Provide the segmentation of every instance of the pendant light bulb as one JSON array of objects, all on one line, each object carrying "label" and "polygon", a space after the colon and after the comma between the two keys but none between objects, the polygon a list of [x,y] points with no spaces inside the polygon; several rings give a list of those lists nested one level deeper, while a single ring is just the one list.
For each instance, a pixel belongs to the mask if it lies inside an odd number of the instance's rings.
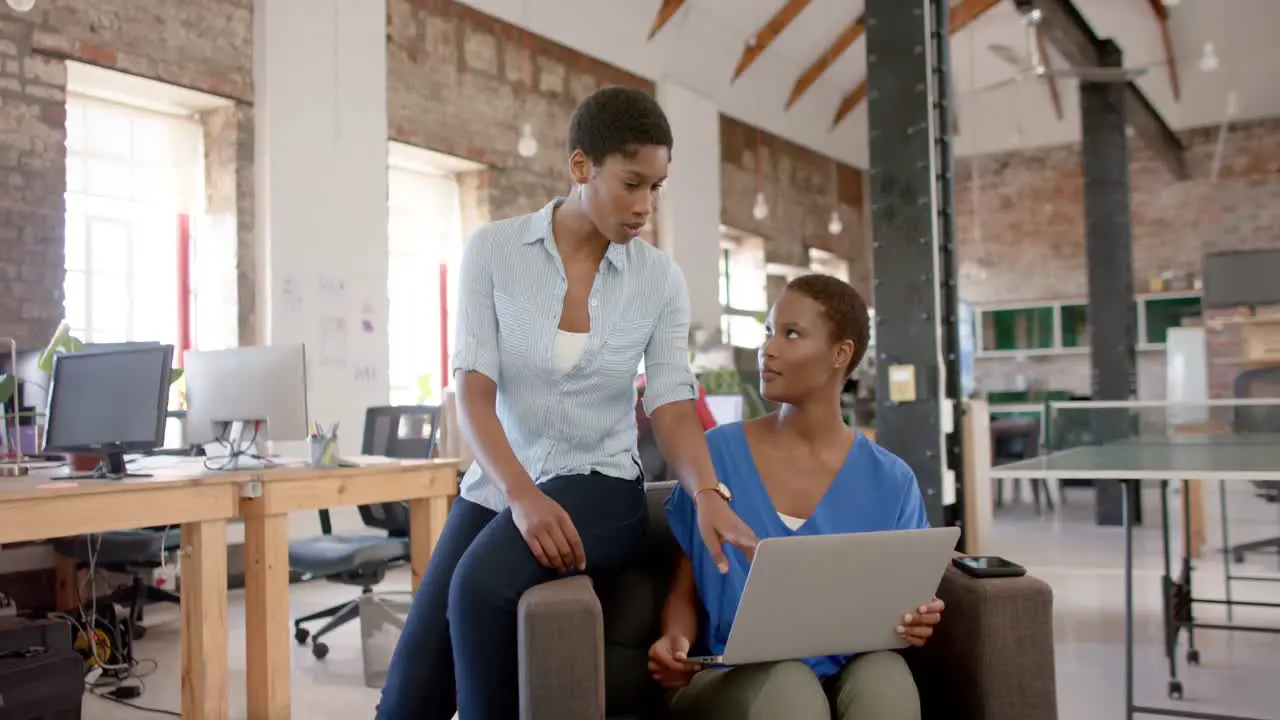
[{"label": "pendant light bulb", "polygon": [[1207,73],[1211,73],[1217,70],[1219,66],[1219,60],[1213,42],[1209,41],[1204,44],[1202,55],[1198,62],[1199,69],[1203,72]]},{"label": "pendant light bulb", "polygon": [[830,234],[834,236],[842,234],[843,229],[843,225],[840,217],[838,211],[832,211],[827,229]]},{"label": "pendant light bulb", "polygon": [[755,203],[752,210],[753,217],[758,221],[763,221],[769,216],[769,208],[763,192],[758,192],[755,199]]},{"label": "pendant light bulb", "polygon": [[1175,7],[1179,5],[1181,0],[1163,0],[1163,5],[1170,8]]},{"label": "pendant light bulb", "polygon": [[526,158],[531,158],[538,153],[538,144],[533,132],[532,124],[527,123],[523,125],[521,135],[517,144],[517,151],[520,156]]},{"label": "pendant light bulb", "polygon": [[35,4],[35,0],[7,0],[7,5],[13,10],[19,12],[26,12],[31,11]]}]

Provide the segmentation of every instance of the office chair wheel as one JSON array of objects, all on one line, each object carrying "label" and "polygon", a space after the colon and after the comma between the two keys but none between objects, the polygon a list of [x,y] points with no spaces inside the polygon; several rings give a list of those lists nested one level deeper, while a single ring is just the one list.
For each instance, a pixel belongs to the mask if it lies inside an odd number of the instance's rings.
[{"label": "office chair wheel", "polygon": [[144,638],[147,633],[147,628],[139,624],[135,623],[131,625],[131,633],[132,639],[136,641]]},{"label": "office chair wheel", "polygon": [[328,645],[322,642],[317,642],[312,645],[312,655],[318,660],[323,660],[328,655],[329,649]]},{"label": "office chair wheel", "polygon": [[1245,557],[1243,553],[1237,552],[1233,554],[1233,559],[1236,564],[1243,564],[1245,561]]},{"label": "office chair wheel", "polygon": [[305,645],[310,636],[310,632],[305,628],[300,626],[296,626],[294,635],[296,642],[301,645]]},{"label": "office chair wheel", "polygon": [[1189,665],[1198,666],[1200,665],[1200,654],[1198,650],[1193,648],[1188,650],[1186,657],[1186,661]]},{"label": "office chair wheel", "polygon": [[1170,680],[1168,688],[1168,694],[1171,700],[1183,700],[1183,688],[1182,683],[1178,680]]}]

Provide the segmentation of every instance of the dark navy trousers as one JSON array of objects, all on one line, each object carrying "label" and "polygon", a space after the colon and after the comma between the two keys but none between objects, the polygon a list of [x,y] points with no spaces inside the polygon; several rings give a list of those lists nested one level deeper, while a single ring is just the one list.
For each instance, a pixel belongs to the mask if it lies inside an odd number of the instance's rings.
[{"label": "dark navy trousers", "polygon": [[[561,574],[538,563],[514,524],[510,509],[497,513],[459,497],[454,504],[411,607],[394,654],[377,712],[377,720],[450,720],[457,711],[461,720],[517,720],[519,710],[517,639],[517,605],[523,593],[535,585],[558,578]],[[637,557],[648,523],[643,483],[594,473],[555,477],[538,486],[568,512],[583,541],[588,575],[619,569]]]}]

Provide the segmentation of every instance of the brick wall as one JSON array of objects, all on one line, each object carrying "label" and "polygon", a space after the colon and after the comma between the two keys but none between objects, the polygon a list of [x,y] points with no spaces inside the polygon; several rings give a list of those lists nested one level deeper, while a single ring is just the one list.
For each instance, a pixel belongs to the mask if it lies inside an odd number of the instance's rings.
[{"label": "brick wall", "polygon": [[[654,93],[654,82],[612,67],[456,3],[415,0],[390,0],[388,33],[389,119],[391,139],[484,163],[491,169],[462,183],[467,226],[531,211],[567,190],[567,130],[573,110],[580,101],[602,85],[626,85]],[[854,168],[840,167],[839,195],[845,231],[834,239],[826,230],[832,206],[832,170],[828,159],[770,135],[763,134],[764,186],[773,212],[763,224],[750,217],[756,191],[756,129],[722,117],[722,215],[728,225],[764,236],[778,262],[795,260],[806,244],[834,252],[851,260],[852,272],[865,290],[870,274],[862,241],[861,176]],[[523,122],[532,124],[540,146],[537,156],[526,160],[515,153]],[[653,241],[656,222],[645,233]]]},{"label": "brick wall", "polygon": [[[114,0],[41,0],[33,12],[21,15],[0,8],[0,174],[8,178],[0,206],[0,335],[16,335],[23,345],[42,344],[62,317],[65,59],[75,59],[231,98],[238,107],[205,116],[208,196],[214,221],[209,227],[237,246],[240,341],[253,342],[256,330],[253,213],[252,0],[160,0],[143,4]],[[582,55],[447,0],[390,0],[388,11],[389,134],[392,139],[478,161],[491,168],[465,182],[468,225],[530,211],[569,189],[565,166],[568,121],[578,101],[604,84],[623,84],[653,92],[653,83]],[[724,222],[766,238],[771,260],[804,264],[804,247],[817,246],[849,259],[856,285],[866,290],[870,272],[863,231],[861,174],[841,166],[837,190],[845,229],[837,238],[825,232],[832,205],[832,165],[819,155],[764,133],[759,161],[772,215],[763,223],[750,217],[757,186],[756,131],[727,117],[722,124]],[[524,122],[532,123],[541,148],[533,159],[521,158],[514,149]]]},{"label": "brick wall", "polygon": [[[722,219],[726,225],[761,237],[765,244],[767,261],[808,267],[807,247],[813,247],[829,251],[849,261],[850,279],[858,290],[870,299],[871,256],[866,237],[862,172],[842,164],[833,165],[831,159],[731,118],[721,115],[722,192]],[[751,214],[759,191],[764,192],[770,211],[766,220],[758,221]],[[838,204],[844,229],[840,235],[832,236],[827,229],[832,211]]]},{"label": "brick wall", "polygon": [[[468,177],[462,186],[468,226],[533,211],[569,190],[567,137],[570,120],[577,103],[603,85],[625,85],[654,93],[654,83],[584,56],[471,9],[450,1],[388,0],[388,113],[391,139],[479,162],[489,166],[483,177]],[[535,157],[524,159],[515,150],[524,123],[531,123],[540,148]]]},{"label": "brick wall", "polygon": [[252,98],[252,0],[154,0],[145,3],[128,0],[41,0],[33,11],[21,15],[0,4],[0,177],[5,178],[0,196],[0,336],[15,336],[24,347],[44,344],[63,315],[62,301],[65,168],[65,59],[74,59],[249,102]]},{"label": "brick wall", "polygon": [[[977,242],[971,160],[959,162],[956,190],[959,258],[982,263],[985,280],[961,279],[962,296],[975,303],[1087,296],[1081,164],[1077,147],[1069,146],[977,158],[981,243]],[[1150,278],[1164,271],[1199,273],[1205,252],[1280,246],[1280,118],[1237,124],[1229,131],[1216,183],[1208,178],[1218,134],[1216,127],[1184,132],[1193,179],[1175,183],[1138,141],[1130,144],[1135,290],[1147,291]],[[1011,389],[1020,373],[1034,385],[1088,392],[1090,380],[1087,354],[1021,360],[981,358],[978,362],[979,389]],[[1146,399],[1164,397],[1164,353],[1146,352],[1139,354],[1139,394]],[[1231,369],[1219,363],[1211,383],[1219,394]],[[1210,343],[1212,365],[1217,347],[1230,348],[1230,342]]]}]

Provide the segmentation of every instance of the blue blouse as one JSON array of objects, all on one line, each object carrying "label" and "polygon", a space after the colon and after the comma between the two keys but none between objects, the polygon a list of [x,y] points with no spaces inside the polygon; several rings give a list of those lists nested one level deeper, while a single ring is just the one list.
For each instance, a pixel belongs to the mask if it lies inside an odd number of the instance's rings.
[{"label": "blue blouse", "polygon": [[[811,515],[794,531],[784,523],[767,492],[753,459],[741,423],[732,423],[707,431],[707,439],[717,476],[732,492],[731,508],[761,539],[787,536],[917,529],[930,527],[914,472],[903,460],[859,434],[839,471]],[[699,535],[694,504],[686,492],[678,485],[667,500],[666,509],[672,532],[691,563],[701,603],[699,636],[694,649],[697,654],[722,655],[748,575],[749,561],[738,548],[726,548],[730,570],[721,575]],[[807,658],[803,660],[821,679],[835,674],[853,657],[848,655]]]}]

